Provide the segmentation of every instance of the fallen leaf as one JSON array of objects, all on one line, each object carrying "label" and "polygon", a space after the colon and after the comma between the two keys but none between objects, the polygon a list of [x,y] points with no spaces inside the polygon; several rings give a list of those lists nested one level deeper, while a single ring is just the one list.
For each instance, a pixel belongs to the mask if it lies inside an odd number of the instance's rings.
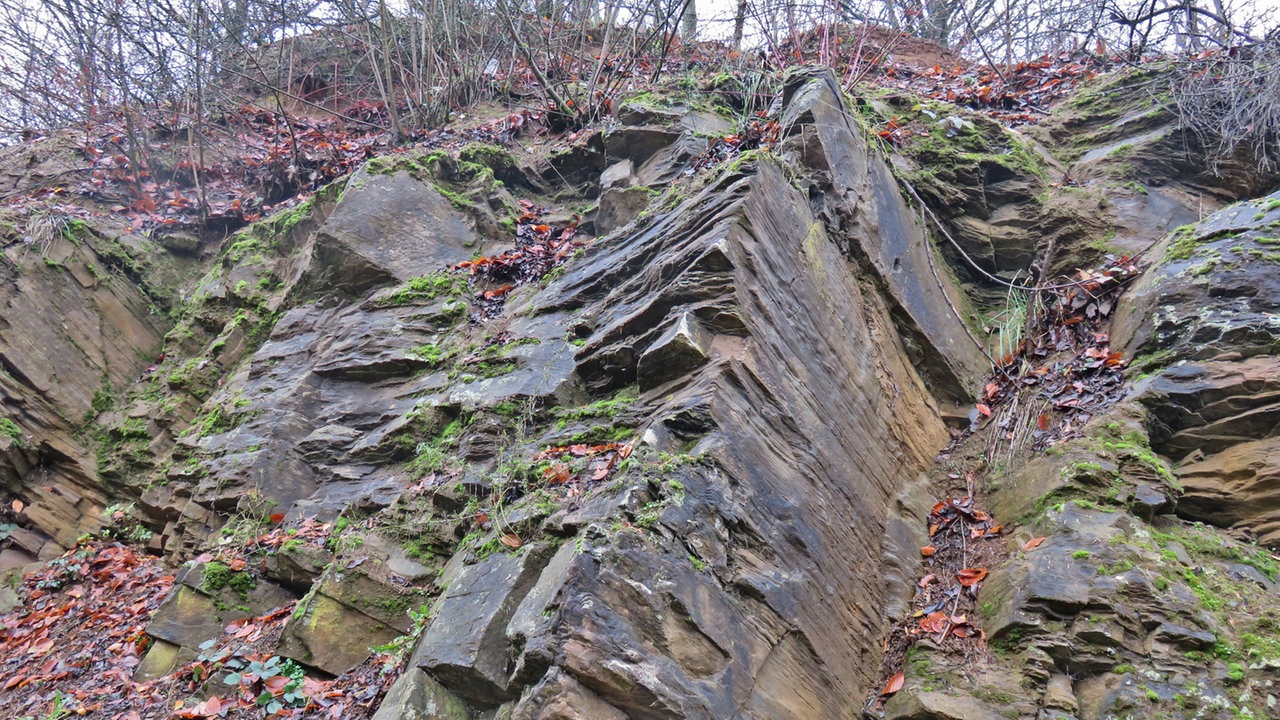
[{"label": "fallen leaf", "polygon": [[919,579],[917,584],[921,588],[925,588],[931,583],[932,583],[936,576],[933,574],[928,574]]},{"label": "fallen leaf", "polygon": [[992,412],[988,405],[979,402],[976,406],[977,411],[984,416],[989,417],[992,415]]},{"label": "fallen leaf", "polygon": [[1042,536],[1033,538],[1025,543],[1022,548],[1023,551],[1029,551],[1039,546],[1046,538]]},{"label": "fallen leaf", "polygon": [[903,671],[899,671],[891,677],[886,683],[882,691],[882,696],[888,696],[897,692],[903,687],[905,680],[905,676]]},{"label": "fallen leaf", "polygon": [[11,506],[15,513],[21,513],[25,507],[25,504],[20,499],[16,499],[12,501]]},{"label": "fallen leaf", "polygon": [[521,547],[522,543],[521,539],[513,533],[508,533],[501,536],[499,539],[502,544],[513,549]]},{"label": "fallen leaf", "polygon": [[1049,425],[1049,419],[1047,415],[1042,413],[1038,416],[1036,424],[1038,430],[1047,430]]},{"label": "fallen leaf", "polygon": [[938,633],[942,632],[946,629],[949,619],[946,613],[940,611],[936,611],[919,620],[920,627],[925,631],[931,633]]},{"label": "fallen leaf", "polygon": [[274,513],[269,516],[270,523],[274,524],[278,524],[284,521],[285,515],[282,513]]},{"label": "fallen leaf", "polygon": [[965,587],[970,587],[982,581],[988,574],[987,568],[964,568],[957,572],[956,576],[961,585]]},{"label": "fallen leaf", "polygon": [[930,545],[929,546],[925,546],[920,549],[921,555],[925,557],[930,557],[936,554],[937,550],[934,546]]}]

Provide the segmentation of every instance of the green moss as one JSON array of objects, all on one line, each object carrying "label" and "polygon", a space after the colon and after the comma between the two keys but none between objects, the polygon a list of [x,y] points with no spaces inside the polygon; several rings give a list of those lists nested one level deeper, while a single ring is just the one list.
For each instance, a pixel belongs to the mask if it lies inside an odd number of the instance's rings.
[{"label": "green moss", "polygon": [[636,431],[634,427],[609,425],[598,425],[574,434],[567,440],[571,444],[600,444],[614,442],[626,442],[635,436]]},{"label": "green moss", "polygon": [[1253,660],[1280,660],[1280,635],[1275,634],[1273,630],[1271,635],[1264,635],[1256,633],[1245,633],[1240,636],[1241,645],[1246,655]]},{"label": "green moss", "polygon": [[978,699],[991,704],[1003,706],[1007,706],[1013,704],[1018,699],[1013,694],[1003,691],[989,685],[978,688],[973,692],[973,696]]},{"label": "green moss", "polygon": [[410,350],[410,354],[420,357],[432,367],[438,367],[452,356],[452,351],[433,343],[429,343]]},{"label": "green moss", "polygon": [[1072,553],[1071,557],[1074,559],[1086,559],[1092,556],[1092,552],[1085,550],[1077,550]]},{"label": "green moss", "polygon": [[467,282],[465,277],[456,273],[436,272],[410,279],[398,287],[380,301],[383,306],[397,306],[443,297],[458,298],[464,296],[467,290]]},{"label": "green moss", "polygon": [[1231,541],[1217,533],[1197,525],[1186,527],[1179,526],[1168,530],[1151,529],[1152,540],[1162,549],[1172,542],[1180,543],[1193,557],[1204,558],[1213,558],[1248,565],[1256,569],[1273,582],[1280,578],[1280,565],[1265,548]]},{"label": "green moss", "polygon": [[1220,594],[1207,587],[1195,570],[1190,568],[1184,568],[1182,572],[1182,578],[1197,597],[1205,609],[1215,612],[1225,609],[1225,602]]},{"label": "green moss", "polygon": [[1118,575],[1128,571],[1135,567],[1135,563],[1128,559],[1123,559],[1110,566],[1104,564],[1098,568],[1098,574],[1103,575]]},{"label": "green moss", "polygon": [[504,401],[493,406],[492,410],[497,414],[507,417],[514,417],[518,415],[522,412],[525,405],[511,401]]},{"label": "green moss", "polygon": [[1185,260],[1191,258],[1203,242],[1196,237],[1196,226],[1188,223],[1174,230],[1172,242],[1164,257],[1169,260]]},{"label": "green moss", "polygon": [[512,168],[516,165],[512,154],[500,147],[490,144],[477,142],[469,144],[461,149],[458,155],[460,162],[484,166],[494,170]]},{"label": "green moss", "polygon": [[1125,663],[1127,664],[1119,664],[1112,668],[1112,673],[1119,674],[1132,674],[1136,672],[1136,669],[1134,665]]},{"label": "green moss", "polygon": [[638,387],[630,386],[619,391],[611,398],[594,402],[587,405],[570,408],[557,408],[552,411],[553,417],[568,420],[580,420],[594,418],[613,418],[628,408],[638,397]]},{"label": "green moss", "polygon": [[225,564],[215,561],[204,564],[202,589],[209,594],[214,594],[228,587],[243,599],[247,597],[249,591],[256,587],[256,581],[247,571],[233,571]]},{"label": "green moss", "polygon": [[434,179],[443,165],[452,163],[452,158],[447,152],[438,150],[429,153],[413,152],[381,156],[371,159],[364,164],[366,173],[373,176],[391,174],[403,171],[415,179],[422,181]]},{"label": "green moss", "polygon": [[141,418],[129,418],[124,421],[117,430],[118,435],[123,439],[150,439],[151,435],[147,427],[145,420]]},{"label": "green moss", "polygon": [[0,418],[0,434],[7,436],[17,445],[23,445],[23,433],[20,427],[11,419],[7,418]]},{"label": "green moss", "polygon": [[[425,474],[442,470],[452,463],[458,462],[453,453],[458,445],[460,436],[471,420],[470,415],[463,415],[447,423],[436,433],[428,436],[414,446],[414,458],[407,464],[410,471]],[[415,410],[410,416],[410,421],[416,421],[421,415],[421,411]]]}]

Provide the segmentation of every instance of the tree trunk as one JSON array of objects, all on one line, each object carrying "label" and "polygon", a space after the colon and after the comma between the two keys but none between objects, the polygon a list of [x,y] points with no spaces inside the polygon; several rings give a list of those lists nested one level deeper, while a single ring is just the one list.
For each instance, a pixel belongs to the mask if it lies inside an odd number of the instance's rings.
[{"label": "tree trunk", "polygon": [[742,41],[747,10],[748,8],[748,0],[738,0],[737,8],[735,13],[732,45],[735,50],[740,49]]},{"label": "tree trunk", "polygon": [[681,34],[683,39],[687,44],[696,41],[698,20],[696,6],[696,0],[686,0],[683,14],[681,18]]}]

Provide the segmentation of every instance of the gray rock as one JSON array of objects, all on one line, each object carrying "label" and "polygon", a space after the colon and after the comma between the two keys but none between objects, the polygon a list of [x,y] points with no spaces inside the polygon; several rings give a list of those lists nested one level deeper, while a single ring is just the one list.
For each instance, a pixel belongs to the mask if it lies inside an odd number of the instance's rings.
[{"label": "gray rock", "polygon": [[404,281],[468,259],[480,241],[460,213],[430,184],[414,178],[404,171],[374,176],[363,169],[353,175],[340,202],[318,231],[304,285],[314,293],[339,293],[347,297],[357,297],[381,285]]},{"label": "gray rock", "polygon": [[963,693],[926,692],[907,689],[899,693],[889,700],[885,707],[885,720],[995,720],[1003,718],[996,710],[985,703]]},{"label": "gray rock", "polygon": [[411,665],[427,670],[458,696],[483,706],[492,706],[519,694],[509,691],[510,678],[507,667],[510,648],[506,636],[506,627],[521,601],[535,583],[554,548],[546,545],[530,545],[515,553],[497,552],[477,564],[464,568],[450,584],[448,590],[436,606],[431,623],[425,631],[411,660]]},{"label": "gray rock", "polygon": [[656,387],[676,378],[688,376],[707,361],[712,339],[711,335],[692,313],[684,313],[675,318],[666,331],[660,336],[642,353],[637,367],[638,377],[642,390]]},{"label": "gray rock", "polygon": [[628,158],[638,166],[642,165],[661,149],[670,145],[680,136],[680,131],[652,124],[644,126],[625,126],[609,131],[604,138],[605,153],[611,157]]},{"label": "gray rock", "polygon": [[[298,599],[296,595],[264,579],[251,580],[245,571],[230,577],[232,582],[221,587],[211,587],[207,580],[208,563],[197,563],[179,570],[172,590],[153,616],[146,628],[147,635],[190,649],[197,649],[204,641],[221,637],[225,626],[232,621],[261,615]],[[234,580],[237,576],[254,584],[250,587]]]},{"label": "gray rock", "polygon": [[610,232],[631,222],[652,202],[654,196],[646,187],[618,187],[606,190],[602,193],[598,213],[595,220],[596,230],[602,235]]},{"label": "gray rock", "polygon": [[602,172],[600,179],[600,183],[602,191],[627,188],[635,184],[634,172],[636,163],[629,159],[625,159],[611,165]]},{"label": "gray rock", "polygon": [[466,705],[419,668],[410,667],[391,685],[371,720],[471,720],[472,716]]}]

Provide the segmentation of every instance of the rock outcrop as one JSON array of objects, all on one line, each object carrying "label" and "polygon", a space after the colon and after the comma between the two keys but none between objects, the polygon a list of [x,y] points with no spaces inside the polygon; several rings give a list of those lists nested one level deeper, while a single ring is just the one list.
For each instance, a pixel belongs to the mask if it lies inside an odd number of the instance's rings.
[{"label": "rock outcrop", "polygon": [[[709,108],[621,102],[614,124],[542,159],[518,160],[492,145],[379,158],[304,203],[216,243],[174,236],[164,243],[74,222],[4,250],[5,312],[0,321],[0,486],[22,502],[0,569],[52,556],[100,527],[103,508],[138,521],[153,550],[187,564],[146,631],[156,640],[135,677],[152,679],[182,666],[230,621],[288,615],[271,651],[329,676],[349,672],[377,645],[402,651],[406,666],[374,718],[830,718],[859,716],[882,685],[883,633],[912,606],[936,478],[963,476],[935,459],[949,440],[981,424],[972,402],[990,367],[980,329],[1006,299],[986,273],[1026,279],[1111,250],[1140,250],[1176,220],[1195,219],[1192,190],[1209,181],[1160,156],[1179,133],[1160,109],[1108,108],[1112,121],[1075,118],[1088,98],[1022,136],[942,104],[911,106],[921,141],[896,155],[867,143],[856,113],[891,113],[902,98],[849,103],[830,70],[791,72],[780,93],[775,143],[715,165],[703,153],[732,127]],[[1004,458],[982,452],[985,500],[1011,531],[975,606],[993,652],[965,667],[926,639],[906,655],[904,688],[882,707],[888,718],[1052,718],[1257,716],[1275,706],[1277,565],[1253,540],[1280,544],[1280,284],[1276,281],[1280,195],[1232,206],[1174,232],[1147,253],[1152,264],[1118,305],[1108,342],[1132,361],[1132,393],[1077,426],[1051,451]],[[957,246],[937,243],[898,176],[928,201]],[[216,550],[237,541],[258,543],[253,565],[231,565]],[[1252,174],[1211,188],[1215,206],[1262,183]],[[1083,121],[1100,147],[1082,148],[1070,130]],[[577,206],[560,215],[540,206],[552,194]],[[299,534],[261,545],[275,523]]]},{"label": "rock outcrop", "polygon": [[[512,293],[501,316],[469,326],[462,279],[440,271],[482,240],[461,229],[425,240],[412,233],[348,233],[334,242],[344,206],[385,188],[373,181],[346,193],[301,248],[281,291],[291,302],[265,340],[208,400],[233,420],[181,441],[192,448],[200,481],[192,495],[203,507],[243,509],[246,492],[295,517],[381,507],[358,547],[368,564],[345,572],[341,553],[299,608],[279,652],[335,673],[359,659],[337,647],[351,627],[408,629],[359,601],[406,583],[438,596],[412,662],[399,698],[454,697],[479,710],[509,704],[518,717],[560,717],[586,707],[600,717],[841,716],[857,705],[878,664],[862,650],[875,642],[886,620],[885,577],[900,608],[913,580],[899,561],[917,546],[911,507],[900,498],[902,482],[920,472],[947,437],[936,400],[958,401],[981,373],[981,355],[952,310],[954,294],[884,163],[863,142],[830,75],[796,75],[787,86],[786,137],[775,156],[749,157],[710,177],[688,197],[596,242],[554,282]],[[606,483],[587,483],[571,493],[528,483],[511,461],[603,431],[640,435],[631,458]],[[675,132],[651,133],[645,114],[632,141],[604,146],[659,189],[679,175],[646,169],[694,160]],[[432,443],[449,457],[433,465],[480,499],[503,483],[509,487],[487,530],[451,508],[454,482],[443,477],[411,493]],[[433,547],[418,579],[391,570],[395,543]],[[353,273],[327,259],[334,244],[384,270]],[[373,585],[345,594],[325,577],[370,569]],[[392,524],[391,517],[425,517],[456,530],[430,534]],[[376,260],[379,255],[430,258],[414,270]],[[409,197],[430,197],[431,187],[397,174]],[[337,294],[323,294],[325,272],[348,278]],[[622,393],[625,415],[591,409]],[[377,532],[392,538],[391,552],[367,551]],[[493,548],[502,533],[519,534],[519,549]]]}]

